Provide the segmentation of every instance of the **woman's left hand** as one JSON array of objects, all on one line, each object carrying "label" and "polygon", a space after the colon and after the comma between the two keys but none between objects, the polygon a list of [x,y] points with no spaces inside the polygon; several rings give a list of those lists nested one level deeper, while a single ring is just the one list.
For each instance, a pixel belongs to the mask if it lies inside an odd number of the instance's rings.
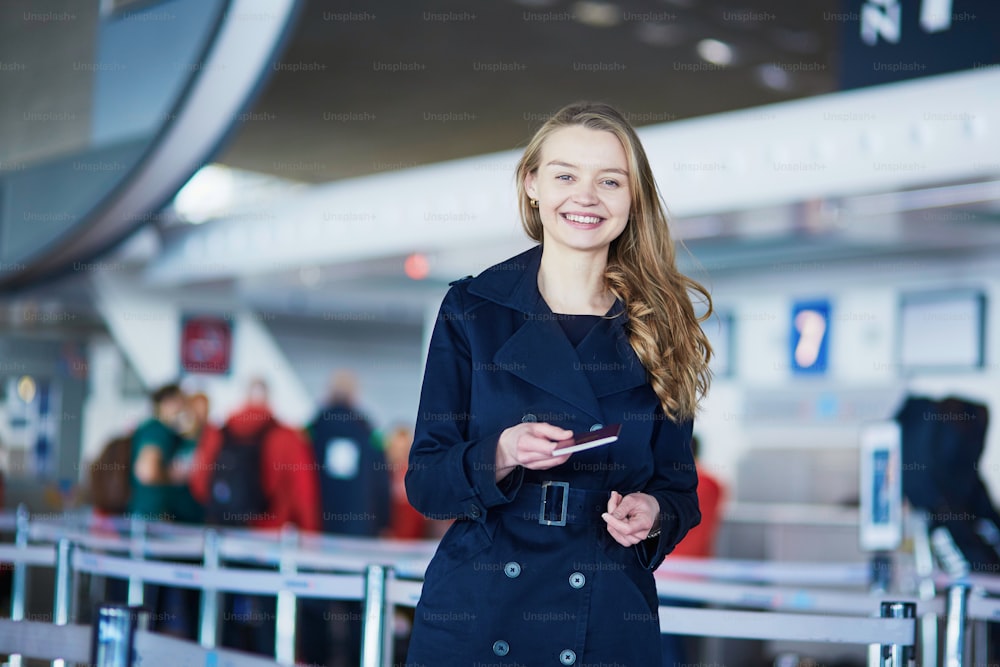
[{"label": "woman's left hand", "polygon": [[601,515],[606,522],[608,532],[617,542],[626,547],[634,545],[646,539],[649,534],[659,523],[659,503],[653,496],[638,492],[624,496],[613,490],[608,503],[607,512]]}]

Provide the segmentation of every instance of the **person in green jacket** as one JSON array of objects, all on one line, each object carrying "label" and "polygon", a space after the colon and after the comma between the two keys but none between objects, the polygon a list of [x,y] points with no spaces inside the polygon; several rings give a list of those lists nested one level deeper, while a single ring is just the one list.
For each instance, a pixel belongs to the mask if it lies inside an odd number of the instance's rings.
[{"label": "person in green jacket", "polygon": [[[154,391],[151,397],[153,405],[153,416],[141,424],[133,434],[131,458],[131,490],[128,511],[129,516],[150,522],[181,521],[189,522],[197,519],[198,509],[191,507],[184,501],[191,496],[185,481],[178,477],[176,459],[182,458],[185,441],[181,434],[187,428],[186,398],[178,385],[168,384]],[[193,590],[160,586],[146,585],[144,596],[145,605],[156,611],[154,631],[187,639],[194,639],[197,626],[197,592]]]},{"label": "person in green jacket", "polygon": [[208,396],[203,392],[186,395],[186,404],[184,430],[181,434],[182,440],[171,461],[168,474],[171,485],[168,491],[168,506],[178,522],[192,524],[203,524],[205,519],[205,508],[193,495],[189,485],[194,455],[200,441],[208,432],[217,429],[209,420],[210,409]]},{"label": "person in green jacket", "polygon": [[168,384],[152,392],[153,416],[138,426],[133,435],[131,458],[131,491],[128,509],[129,516],[150,521],[168,521],[177,519],[170,502],[171,492],[175,490],[170,473],[171,462],[183,443],[179,433],[184,419],[185,397],[177,384]]}]

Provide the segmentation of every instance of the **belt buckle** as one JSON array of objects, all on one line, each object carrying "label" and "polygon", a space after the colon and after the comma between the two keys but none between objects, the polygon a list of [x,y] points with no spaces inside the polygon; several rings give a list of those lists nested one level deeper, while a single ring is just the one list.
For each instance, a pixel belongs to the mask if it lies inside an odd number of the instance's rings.
[{"label": "belt buckle", "polygon": [[[569,494],[569,482],[547,481],[541,484],[542,489],[538,522],[543,525],[566,526]],[[563,492],[559,518],[551,520],[546,519],[546,509],[548,498],[548,490],[552,487],[561,487]]]}]

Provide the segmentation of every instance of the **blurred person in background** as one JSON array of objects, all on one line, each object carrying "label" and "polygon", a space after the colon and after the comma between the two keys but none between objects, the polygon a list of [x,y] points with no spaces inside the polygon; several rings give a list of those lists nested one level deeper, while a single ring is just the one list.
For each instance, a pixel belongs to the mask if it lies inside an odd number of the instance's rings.
[{"label": "blurred person in background", "polygon": [[[208,424],[208,398],[203,392],[184,396],[185,406],[179,425],[181,439],[168,467],[167,510],[176,522],[194,525],[204,523],[204,507],[194,496],[189,485],[194,453],[199,439],[206,428],[212,428]],[[172,606],[166,610],[169,618],[185,620],[172,622],[171,633],[189,639],[196,639],[199,615],[200,591],[195,589],[177,588],[169,591],[164,602]],[[200,565],[200,562],[182,561],[189,564]]]},{"label": "blurred person in background", "polygon": [[[389,521],[389,474],[381,443],[367,417],[359,408],[358,378],[351,371],[341,370],[332,374],[327,401],[307,428],[318,467],[317,473],[322,499],[322,527],[324,532],[333,535],[364,537],[378,537]],[[362,605],[357,602],[310,600],[301,602],[302,642],[302,656],[309,663],[357,665],[360,661]],[[325,637],[327,641],[316,641],[320,637]]]},{"label": "blurred person in background", "polygon": [[[181,432],[187,427],[186,397],[177,384],[167,384],[152,393],[153,415],[137,427],[131,438],[130,488],[127,515],[149,521],[168,521],[191,520],[199,513],[195,508],[185,507],[185,502],[192,502],[186,483],[172,474],[174,461],[183,446]],[[198,599],[197,590],[147,585],[144,597],[145,604],[155,610],[154,629],[159,632],[187,639],[194,639],[196,635]],[[180,517],[180,510],[192,512],[189,516]]]},{"label": "blurred person in background", "polygon": [[[262,379],[256,378],[249,383],[246,402],[229,417],[222,429],[204,428],[195,453],[190,472],[190,487],[195,497],[206,506],[206,523],[223,526],[277,529],[289,524],[306,531],[318,531],[321,525],[315,460],[310,446],[300,432],[278,421],[270,408],[268,384]],[[267,655],[274,655],[276,601],[274,597],[235,594],[225,596],[221,645]]]},{"label": "blurred person in background", "polygon": [[700,439],[696,436],[692,436],[691,447],[694,458],[698,477],[697,493],[702,519],[700,524],[692,528],[671,553],[671,557],[683,557],[706,558],[714,556],[716,539],[722,514],[723,503],[726,493],[723,484],[705,468],[700,459]]},{"label": "blurred person in background", "polygon": [[319,476],[323,510],[323,531],[329,534],[376,537],[389,522],[389,475],[382,446],[366,415],[359,410],[358,383],[355,375],[348,371],[338,371],[332,377],[327,401],[308,428],[316,460],[320,465]]},{"label": "blurred person in background", "polygon": [[387,434],[385,453],[391,481],[391,508],[389,525],[383,532],[383,536],[390,539],[421,539],[429,536],[430,520],[421,515],[410,503],[406,495],[405,482],[409,454],[413,439],[412,428],[399,424]]},{"label": "blurred person in background", "polygon": [[178,384],[168,384],[154,391],[151,396],[153,412],[152,416],[137,427],[132,436],[130,494],[127,511],[129,515],[151,521],[171,520],[175,518],[171,510],[170,493],[176,490],[171,478],[170,469],[174,457],[180,448],[182,439],[180,433],[184,424],[185,398]]},{"label": "blurred person in background", "polygon": [[[206,521],[221,525],[235,525],[256,528],[280,528],[286,524],[292,524],[307,532],[320,530],[319,494],[315,476],[316,464],[311,448],[299,431],[278,421],[274,416],[269,404],[269,390],[265,381],[258,378],[249,383],[246,402],[229,417],[222,429],[204,428],[194,454],[189,481],[194,496],[207,507]],[[221,454],[232,445],[245,444],[260,435],[259,468],[252,470],[240,470],[240,476],[259,486],[263,497],[263,509],[251,516],[213,516],[212,511],[218,512],[219,499],[214,494],[221,486],[222,466],[217,465]]]},{"label": "blurred person in background", "polygon": [[209,422],[209,400],[206,394],[199,392],[187,396],[185,428],[181,435],[181,442],[171,462],[169,473],[171,481],[179,487],[173,497],[174,510],[179,522],[195,524],[204,522],[204,505],[194,497],[190,487],[190,481],[194,458],[199,441],[208,432],[216,430]]}]

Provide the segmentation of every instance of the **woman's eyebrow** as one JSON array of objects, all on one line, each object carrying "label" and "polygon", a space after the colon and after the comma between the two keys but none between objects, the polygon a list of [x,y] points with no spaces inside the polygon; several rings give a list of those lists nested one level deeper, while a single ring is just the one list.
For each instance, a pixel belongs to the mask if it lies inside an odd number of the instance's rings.
[{"label": "woman's eyebrow", "polygon": [[[574,169],[578,169],[579,167],[573,164],[555,160],[547,163],[546,166],[557,166]],[[611,172],[618,173],[624,176],[628,176],[628,171],[614,167],[607,167],[599,170],[601,172]]]}]

